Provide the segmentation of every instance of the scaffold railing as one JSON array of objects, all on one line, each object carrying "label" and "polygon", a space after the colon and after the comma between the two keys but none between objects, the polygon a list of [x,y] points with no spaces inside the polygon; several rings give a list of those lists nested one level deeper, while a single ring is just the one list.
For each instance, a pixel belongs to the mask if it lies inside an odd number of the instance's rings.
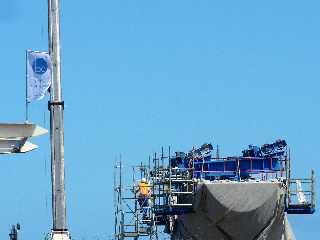
[{"label": "scaffold railing", "polygon": [[288,196],[286,206],[286,212],[289,214],[313,214],[315,211],[316,200],[315,193],[315,177],[313,169],[311,172],[311,177],[309,178],[290,178],[288,184]]},{"label": "scaffold railing", "polygon": [[[114,198],[115,218],[114,239],[119,240],[123,240],[127,238],[140,239],[138,238],[158,239],[158,233],[152,206],[151,199],[145,199],[145,201],[140,201],[141,199],[138,192],[139,186],[139,181],[143,178],[150,180],[150,167],[141,163],[140,165],[125,168],[121,160],[115,164],[114,181]],[[128,175],[131,169],[131,177]]]}]

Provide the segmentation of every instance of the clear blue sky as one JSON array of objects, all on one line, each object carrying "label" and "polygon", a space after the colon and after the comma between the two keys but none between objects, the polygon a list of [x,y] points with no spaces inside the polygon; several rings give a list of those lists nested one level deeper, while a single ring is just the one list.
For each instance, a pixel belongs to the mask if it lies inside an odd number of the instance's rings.
[{"label": "clear blue sky", "polygon": [[[320,173],[319,143],[320,63],[319,1],[229,1],[197,0],[155,1],[145,0],[101,1],[64,1],[62,3],[62,71],[63,93],[66,104],[65,115],[65,136],[68,218],[71,234],[77,239],[94,239],[111,236],[113,223],[112,176],[114,158],[121,153],[128,166],[147,159],[148,154],[170,144],[175,150],[187,150],[208,140],[220,145],[222,154],[229,155],[239,154],[248,144],[260,144],[284,137],[292,149],[294,174],[298,177],[308,176],[311,168]],[[6,239],[10,224],[19,221],[22,225],[22,238],[27,239],[40,239],[51,227],[49,135],[33,141],[42,147],[28,155],[14,157],[0,156],[0,184],[1,188],[0,211],[0,238]],[[1,105],[1,122],[17,122],[24,120],[25,49],[47,50],[47,10],[46,1],[0,0],[1,55],[0,59],[1,73],[0,101]],[[319,235],[320,213],[310,216],[289,216],[298,239],[316,239]],[[45,100],[31,105],[31,120],[49,128],[49,117]]]}]

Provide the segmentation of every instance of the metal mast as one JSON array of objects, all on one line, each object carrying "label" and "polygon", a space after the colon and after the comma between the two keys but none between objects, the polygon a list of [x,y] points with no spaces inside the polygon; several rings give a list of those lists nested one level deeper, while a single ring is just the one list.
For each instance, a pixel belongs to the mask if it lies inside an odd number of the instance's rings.
[{"label": "metal mast", "polygon": [[61,74],[60,51],[60,0],[48,0],[48,28],[49,50],[52,62],[52,84],[50,89],[51,97],[48,107],[50,111],[51,155],[51,167],[52,189],[52,206],[53,220],[52,239],[69,239],[69,234],[67,229],[66,216],[65,184],[64,151],[64,134],[63,117],[64,103],[62,99],[61,88]]}]

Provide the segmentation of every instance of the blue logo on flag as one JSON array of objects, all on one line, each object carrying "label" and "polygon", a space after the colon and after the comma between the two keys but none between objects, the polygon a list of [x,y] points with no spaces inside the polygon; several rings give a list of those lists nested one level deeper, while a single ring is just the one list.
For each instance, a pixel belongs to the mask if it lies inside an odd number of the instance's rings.
[{"label": "blue logo on flag", "polygon": [[42,52],[27,51],[27,101],[29,102],[42,99],[45,95],[51,84],[51,74],[52,65],[50,56],[48,53]]},{"label": "blue logo on flag", "polygon": [[43,58],[36,58],[34,62],[33,60],[32,66],[32,70],[33,68],[34,73],[42,75],[43,74],[47,71],[48,67],[47,61]]}]

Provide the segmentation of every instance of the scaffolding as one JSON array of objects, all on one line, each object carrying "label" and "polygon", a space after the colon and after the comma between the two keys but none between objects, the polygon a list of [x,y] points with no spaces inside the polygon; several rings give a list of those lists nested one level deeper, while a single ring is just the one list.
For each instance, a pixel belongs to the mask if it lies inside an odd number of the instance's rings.
[{"label": "scaffolding", "polygon": [[286,207],[286,212],[289,214],[313,214],[315,211],[316,202],[315,191],[315,175],[312,169],[310,178],[288,178],[288,189]]},{"label": "scaffolding", "polygon": [[144,178],[148,179],[148,167],[144,165],[134,166],[132,168],[132,186],[126,186],[124,182],[123,173],[124,167],[121,160],[116,163],[114,170],[114,196],[115,218],[114,235],[116,240],[122,240],[126,238],[130,238],[137,239],[140,237],[149,237],[149,239],[157,239],[157,235],[156,226],[154,223],[154,218],[153,213],[151,210],[151,205],[148,206],[139,204],[137,191],[138,189],[137,180],[136,178],[139,174],[140,179]]},{"label": "scaffolding", "polygon": [[[244,156],[232,157],[220,157],[219,148],[213,158],[212,148],[208,150],[207,145],[202,146],[203,154],[194,148],[187,154],[180,152],[171,153],[170,147],[165,155],[163,147],[160,154],[156,153],[149,157],[146,165],[142,164],[125,169],[121,160],[116,162],[114,170],[114,198],[115,218],[114,235],[116,240],[123,240],[127,238],[132,238],[136,240],[140,238],[159,239],[159,234],[165,233],[170,237],[174,230],[174,225],[178,216],[193,212],[193,205],[199,182],[220,180],[237,181],[249,181],[253,179],[260,181],[281,181],[286,192],[285,201],[285,211],[289,214],[312,214],[315,210],[315,178],[313,170],[310,178],[299,179],[291,178],[291,167],[290,152],[287,147],[274,152],[269,155],[265,155],[251,156],[249,151],[257,151],[254,146],[245,151]],[[148,184],[150,194],[147,199],[142,200],[139,194],[139,183],[144,178]],[[131,169],[132,175],[127,175]],[[124,183],[130,182],[129,187]]]},{"label": "scaffolding", "polygon": [[[172,233],[175,216],[192,212],[192,205],[196,187],[196,181],[192,179],[192,175],[178,169],[173,169],[169,166],[165,166],[165,162],[170,161],[170,147],[166,157],[162,148],[161,155],[155,153],[152,158],[149,156],[148,165],[139,164],[141,165],[131,167],[132,175],[131,179],[132,185],[126,186],[124,182],[124,167],[121,160],[115,164],[114,173],[114,207],[115,211],[114,215],[115,219],[114,234],[116,240],[122,240],[128,238],[137,239],[141,237],[152,239],[159,239],[160,229],[168,234]],[[149,184],[151,192],[150,197],[142,202],[139,198],[139,180],[146,179]]]},{"label": "scaffolding", "polygon": [[[197,181],[193,177],[191,168],[187,170],[178,168],[172,168],[170,163],[171,157],[171,151],[169,146],[167,157],[164,154],[163,147],[159,158],[155,152],[153,159],[153,170],[150,172],[152,191],[153,212],[155,217],[155,225],[164,225],[167,233],[171,233],[173,229],[173,225],[175,216],[192,212],[193,208],[193,201],[196,191]],[[164,166],[165,161],[168,161],[168,166]]]}]

